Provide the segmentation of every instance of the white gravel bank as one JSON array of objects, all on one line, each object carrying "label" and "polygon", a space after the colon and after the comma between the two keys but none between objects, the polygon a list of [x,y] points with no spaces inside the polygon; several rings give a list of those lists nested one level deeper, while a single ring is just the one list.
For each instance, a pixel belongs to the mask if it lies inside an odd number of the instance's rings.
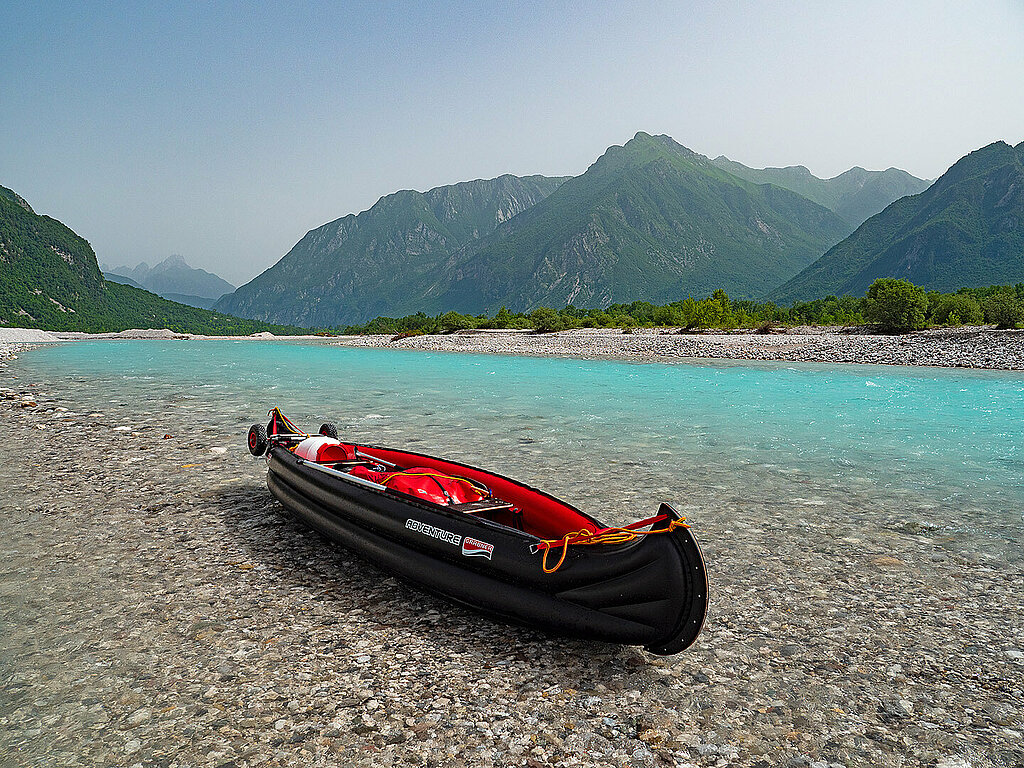
[{"label": "white gravel bank", "polygon": [[23,328],[10,328],[0,327],[0,344],[17,343],[42,343],[59,341],[58,337],[51,333],[43,330]]},{"label": "white gravel bank", "polygon": [[898,336],[844,332],[811,328],[795,329],[779,334],[736,333],[702,334],[680,334],[676,329],[643,329],[627,335],[616,329],[581,329],[548,334],[525,332],[476,332],[411,337],[400,339],[386,335],[339,337],[333,342],[340,345],[442,351],[649,361],[666,361],[692,359],[778,360],[796,362],[853,363],[1024,370],[1024,331],[1000,331],[986,327],[930,330]]}]

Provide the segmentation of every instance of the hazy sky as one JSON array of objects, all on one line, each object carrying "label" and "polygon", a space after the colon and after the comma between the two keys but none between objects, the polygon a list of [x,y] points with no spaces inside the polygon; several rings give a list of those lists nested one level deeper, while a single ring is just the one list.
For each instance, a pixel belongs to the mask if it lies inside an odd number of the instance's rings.
[{"label": "hazy sky", "polygon": [[504,174],[579,174],[610,144],[623,144],[638,130],[666,134],[710,157],[723,154],[752,166],[803,164],[826,178],[857,164],[874,170],[894,166],[933,179],[965,153],[998,139],[1015,144],[1024,140],[1024,1],[1013,1],[685,2],[491,3],[479,1],[437,3],[5,2],[0,5],[0,183],[21,193],[37,211],[60,219],[92,243],[101,262],[132,265],[177,254],[238,284],[277,261],[308,230],[348,213],[363,211],[384,194]]}]

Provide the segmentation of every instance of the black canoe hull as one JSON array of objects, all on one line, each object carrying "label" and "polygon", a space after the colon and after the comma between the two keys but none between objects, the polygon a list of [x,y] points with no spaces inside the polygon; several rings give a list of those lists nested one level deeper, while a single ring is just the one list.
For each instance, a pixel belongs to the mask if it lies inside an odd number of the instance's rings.
[{"label": "black canoe hull", "polygon": [[[300,520],[371,561],[424,588],[495,617],[558,634],[615,643],[641,645],[656,654],[674,654],[692,645],[702,627],[708,604],[708,579],[700,548],[687,528],[678,528],[669,533],[641,537],[625,544],[572,547],[562,567],[554,573],[543,573],[535,536],[394,492],[384,492],[311,468],[284,447],[272,446],[268,455],[268,485],[274,496]],[[660,511],[676,516],[667,504]]]}]

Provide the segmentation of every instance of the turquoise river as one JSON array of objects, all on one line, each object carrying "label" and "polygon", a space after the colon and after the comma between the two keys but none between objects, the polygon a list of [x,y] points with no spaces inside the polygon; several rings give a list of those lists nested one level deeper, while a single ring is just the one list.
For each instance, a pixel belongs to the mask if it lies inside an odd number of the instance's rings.
[{"label": "turquoise river", "polygon": [[1018,373],[844,365],[713,362],[667,364],[454,354],[340,347],[321,343],[238,341],[92,341],[39,348],[23,354],[15,369],[22,378],[64,395],[74,407],[144,414],[148,422],[173,409],[187,409],[224,434],[228,449],[244,451],[244,430],[275,404],[311,431],[329,419],[350,439],[448,455],[530,481],[614,522],[653,514],[659,501],[670,500],[695,521],[709,506],[754,508],[767,520],[779,515],[829,517],[931,536],[953,548],[968,540],[1003,559],[1019,559],[1024,503],[1024,375]]}]

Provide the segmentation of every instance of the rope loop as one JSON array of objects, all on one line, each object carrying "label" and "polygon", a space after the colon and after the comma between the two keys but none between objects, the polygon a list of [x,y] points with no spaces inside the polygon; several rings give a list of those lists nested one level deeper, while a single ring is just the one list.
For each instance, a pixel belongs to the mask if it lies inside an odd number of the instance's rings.
[{"label": "rope loop", "polygon": [[[662,528],[654,528],[645,531],[634,529],[647,524],[653,524],[665,519],[668,515],[660,515],[653,518],[635,523],[629,526],[605,528],[597,531],[583,529],[566,533],[561,539],[545,540],[536,545],[537,549],[543,550],[542,567],[545,574],[555,573],[564,563],[570,546],[582,546],[602,544],[619,544],[629,542],[646,535],[670,533],[679,528],[689,528],[684,518],[670,520],[667,526]],[[557,563],[552,567],[548,568],[548,556],[551,550],[556,548],[561,548],[561,555]]]}]

